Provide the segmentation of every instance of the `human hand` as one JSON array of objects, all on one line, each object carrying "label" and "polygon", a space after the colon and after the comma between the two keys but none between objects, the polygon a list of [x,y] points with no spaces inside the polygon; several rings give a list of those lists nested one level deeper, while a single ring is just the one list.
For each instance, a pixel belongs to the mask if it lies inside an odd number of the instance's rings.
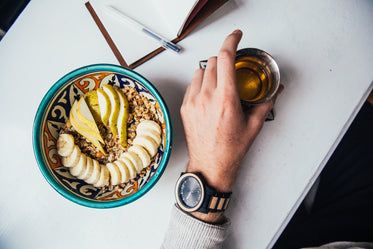
[{"label": "human hand", "polygon": [[[181,115],[183,122],[189,154],[189,163],[187,168],[187,172],[201,172],[209,185],[214,188],[219,192],[231,192],[233,188],[241,162],[260,130],[269,112],[273,107],[276,97],[267,102],[254,107],[249,110],[243,110],[241,105],[236,82],[235,63],[235,57],[238,44],[242,36],[241,30],[236,30],[226,38],[217,57],[212,57],[208,60],[206,69],[197,69],[192,80],[186,91],[181,109]],[[282,91],[283,86],[280,86],[280,91]]]}]

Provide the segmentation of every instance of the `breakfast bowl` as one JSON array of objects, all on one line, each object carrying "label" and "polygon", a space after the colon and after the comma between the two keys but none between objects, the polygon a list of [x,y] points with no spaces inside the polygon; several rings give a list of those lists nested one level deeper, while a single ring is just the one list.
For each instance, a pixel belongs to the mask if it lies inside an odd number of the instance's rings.
[{"label": "breakfast bowl", "polygon": [[[172,130],[169,112],[165,102],[155,87],[145,78],[132,70],[115,65],[107,64],[97,64],[79,68],[65,75],[53,85],[43,98],[37,110],[33,127],[33,145],[35,157],[40,170],[47,181],[56,191],[69,200],[81,205],[93,208],[111,208],[129,204],[144,195],[155,185],[162,175],[167,165],[170,156],[172,145]],[[150,131],[152,127],[140,131],[146,135],[139,135],[140,124],[148,122],[156,124],[158,131]],[[158,138],[150,138],[152,132],[158,133]],[[70,143],[62,138],[72,139]],[[153,143],[156,139],[158,148]]]}]

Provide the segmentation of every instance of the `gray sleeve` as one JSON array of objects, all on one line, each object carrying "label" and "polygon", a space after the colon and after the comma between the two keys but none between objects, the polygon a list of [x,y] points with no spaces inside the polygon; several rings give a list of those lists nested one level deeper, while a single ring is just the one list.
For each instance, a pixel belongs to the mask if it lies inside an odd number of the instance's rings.
[{"label": "gray sleeve", "polygon": [[175,205],[172,210],[171,216],[170,223],[163,242],[161,249],[173,249],[194,248],[192,249],[222,248],[223,243],[226,236],[227,230],[230,225],[229,221],[221,225],[215,225],[203,222],[197,219],[182,211]]},{"label": "gray sleeve", "polygon": [[369,242],[355,242],[342,241],[338,242],[335,242],[323,245],[320,247],[313,247],[301,248],[304,249],[372,249],[373,247],[373,243]]}]

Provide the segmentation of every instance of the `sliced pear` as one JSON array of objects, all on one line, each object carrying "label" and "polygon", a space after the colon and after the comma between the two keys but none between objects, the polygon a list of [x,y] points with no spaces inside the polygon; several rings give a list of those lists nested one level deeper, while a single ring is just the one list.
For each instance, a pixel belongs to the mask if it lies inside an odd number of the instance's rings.
[{"label": "sliced pear", "polygon": [[92,175],[88,178],[84,180],[89,184],[94,184],[99,180],[101,173],[101,167],[98,161],[94,159],[92,159],[93,164],[93,168]]},{"label": "sliced pear", "polygon": [[102,88],[107,95],[109,96],[111,107],[111,111],[109,121],[109,126],[114,136],[116,136],[118,135],[117,128],[117,124],[118,116],[120,108],[120,102],[119,97],[117,93],[113,87],[110,85],[106,84],[102,86]]},{"label": "sliced pear", "polygon": [[[75,101],[70,111],[70,116],[69,116],[72,121],[71,123],[75,130],[76,130],[80,133],[79,131],[81,131],[85,133],[90,135],[95,138],[99,141],[103,143],[105,142],[99,132],[98,133],[94,130],[91,129],[80,119],[77,111],[78,103],[79,102]],[[81,135],[85,136],[82,134],[81,134]]]},{"label": "sliced pear", "polygon": [[84,129],[82,129],[82,123],[77,123],[78,119],[76,119],[74,114],[76,111],[76,107],[77,103],[76,101],[73,105],[72,109],[70,112],[70,117],[69,119],[74,129],[80,134],[88,140],[95,146],[105,155],[106,155],[106,153],[104,149],[100,143],[98,139]]},{"label": "sliced pear", "polygon": [[116,160],[114,163],[117,165],[121,173],[121,183],[124,183],[130,180],[131,176],[129,170],[129,169],[124,162],[120,160]]},{"label": "sliced pear", "polygon": [[101,120],[105,126],[107,126],[109,121],[111,110],[111,105],[109,97],[104,90],[100,89],[97,89],[97,94],[99,106],[100,110]]},{"label": "sliced pear", "polygon": [[137,171],[135,167],[131,161],[131,160],[126,157],[122,157],[116,161],[119,162],[119,161],[123,163],[124,163],[124,164],[127,168],[129,173],[130,179],[132,179],[136,177],[137,173]]},{"label": "sliced pear", "polygon": [[[92,132],[96,134],[100,134],[100,133],[95,120],[83,96],[80,99],[78,102],[76,109],[76,114],[75,118],[78,119],[92,130]],[[103,142],[102,138],[98,140]]]},{"label": "sliced pear", "polygon": [[61,161],[64,166],[67,167],[72,167],[76,166],[79,161],[81,156],[81,152],[80,148],[76,145],[75,144],[72,152],[69,156],[65,157],[62,157]]},{"label": "sliced pear", "polygon": [[117,89],[114,90],[117,92],[119,98],[120,108],[117,121],[117,130],[119,135],[121,147],[125,148],[127,147],[127,125],[129,110],[129,106],[128,101],[123,92]]},{"label": "sliced pear", "polygon": [[97,91],[93,90],[88,92],[84,95],[84,98],[96,122],[102,122],[101,118],[100,109],[98,101]]}]

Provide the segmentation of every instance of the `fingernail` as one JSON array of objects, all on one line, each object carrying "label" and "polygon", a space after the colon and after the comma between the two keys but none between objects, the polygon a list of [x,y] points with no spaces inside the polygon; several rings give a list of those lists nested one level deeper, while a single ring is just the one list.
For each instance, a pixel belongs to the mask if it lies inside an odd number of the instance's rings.
[{"label": "fingernail", "polygon": [[238,29],[236,29],[236,30],[231,33],[233,34],[242,34],[242,31]]}]

